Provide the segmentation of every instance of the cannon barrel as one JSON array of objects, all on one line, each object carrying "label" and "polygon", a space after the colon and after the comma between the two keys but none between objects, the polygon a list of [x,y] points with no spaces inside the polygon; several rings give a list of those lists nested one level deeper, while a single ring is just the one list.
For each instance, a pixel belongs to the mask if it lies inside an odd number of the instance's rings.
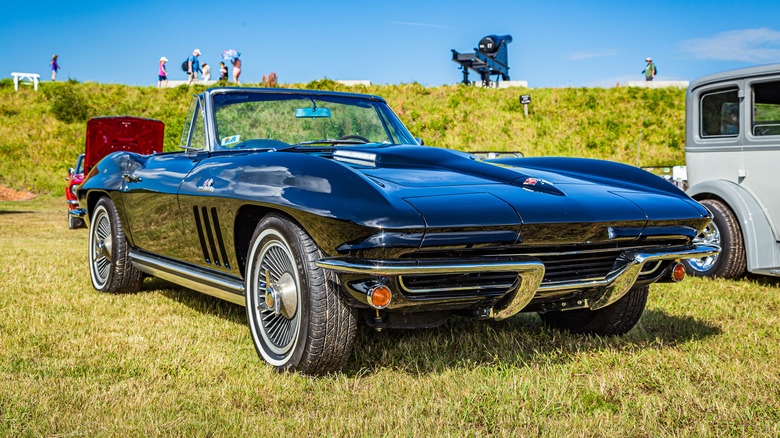
[{"label": "cannon barrel", "polygon": [[513,40],[512,36],[507,34],[508,35],[489,35],[484,37],[480,40],[478,45],[478,49],[484,53],[493,53],[497,51],[502,42],[508,44],[512,42]]}]

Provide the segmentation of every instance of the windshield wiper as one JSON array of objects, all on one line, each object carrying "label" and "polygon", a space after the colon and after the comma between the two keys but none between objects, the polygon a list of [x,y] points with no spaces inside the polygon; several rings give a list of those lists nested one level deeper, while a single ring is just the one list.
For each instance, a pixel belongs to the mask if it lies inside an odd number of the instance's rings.
[{"label": "windshield wiper", "polygon": [[275,151],[280,152],[290,150],[303,146],[317,144],[327,144],[331,145],[342,144],[354,145],[363,144],[367,143],[361,140],[349,139],[338,140],[340,139],[319,139],[321,140],[308,141],[295,144],[281,149],[278,149]]}]

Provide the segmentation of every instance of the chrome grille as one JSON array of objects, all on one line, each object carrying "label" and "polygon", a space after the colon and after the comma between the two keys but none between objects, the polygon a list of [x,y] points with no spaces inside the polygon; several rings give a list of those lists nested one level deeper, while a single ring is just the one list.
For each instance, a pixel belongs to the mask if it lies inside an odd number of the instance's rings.
[{"label": "chrome grille", "polygon": [[[491,251],[454,251],[425,253],[426,256],[445,259],[454,258],[473,259],[477,257],[513,259],[513,257],[528,256],[539,259],[545,265],[545,274],[541,286],[562,283],[582,282],[605,279],[610,272],[620,268],[619,258],[623,251],[662,248],[679,242],[659,242],[649,245],[645,242],[619,242],[617,243],[582,245],[563,247],[518,247],[499,252]],[[517,279],[516,272],[484,272],[482,273],[403,276],[400,279],[402,290],[408,295],[421,298],[426,295],[430,297],[457,296],[499,296],[505,294],[514,286]],[[643,268],[643,273],[653,272],[660,264],[652,263]],[[417,258],[422,254],[416,253]]]},{"label": "chrome grille", "polygon": [[433,295],[438,296],[443,294],[447,296],[498,296],[506,294],[518,279],[518,274],[514,272],[482,272],[480,273],[424,275],[409,275],[401,276],[399,280],[402,288],[405,292],[420,297]]},{"label": "chrome grille", "polygon": [[536,256],[541,260],[545,266],[545,274],[542,283],[570,281],[578,281],[605,278],[612,269],[622,250],[615,250],[606,252],[578,254],[579,253],[569,254],[550,255]]}]

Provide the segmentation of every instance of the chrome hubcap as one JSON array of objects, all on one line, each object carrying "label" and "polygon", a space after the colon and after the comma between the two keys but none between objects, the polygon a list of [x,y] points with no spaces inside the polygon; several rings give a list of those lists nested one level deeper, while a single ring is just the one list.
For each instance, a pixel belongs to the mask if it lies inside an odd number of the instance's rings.
[{"label": "chrome hubcap", "polygon": [[[721,246],[721,237],[718,229],[713,220],[702,232],[702,233],[693,240],[693,243],[708,245],[712,245]],[[695,271],[703,272],[711,269],[716,262],[719,255],[714,255],[701,258],[696,258],[688,259],[688,263]]]},{"label": "chrome hubcap", "polygon": [[299,296],[297,275],[292,254],[286,246],[277,241],[270,241],[263,247],[260,257],[260,266],[256,291],[257,315],[261,334],[270,350],[277,354],[283,354],[290,350],[295,341],[295,336],[299,328],[300,320],[298,309]]},{"label": "chrome hubcap", "polygon": [[258,308],[258,310],[267,311],[273,311],[274,315],[281,315],[288,319],[292,319],[295,315],[297,308],[297,291],[294,278],[287,272],[283,273],[278,281],[267,281],[271,274],[266,270],[266,284],[264,300]]},{"label": "chrome hubcap", "polygon": [[111,224],[107,214],[104,210],[99,212],[93,223],[92,232],[93,234],[92,239],[93,245],[91,253],[92,264],[96,282],[100,285],[105,284],[108,278],[111,269],[112,247]]}]

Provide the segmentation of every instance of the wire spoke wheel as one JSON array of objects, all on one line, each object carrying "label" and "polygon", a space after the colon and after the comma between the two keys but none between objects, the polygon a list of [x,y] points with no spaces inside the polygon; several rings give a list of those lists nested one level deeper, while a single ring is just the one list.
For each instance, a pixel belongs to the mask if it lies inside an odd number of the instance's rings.
[{"label": "wire spoke wheel", "polygon": [[133,267],[128,254],[129,248],[119,216],[113,203],[109,198],[104,197],[97,202],[92,213],[89,234],[88,254],[91,280],[94,288],[99,291],[112,293],[125,292],[136,292],[140,290],[143,279],[142,273]]},{"label": "wire spoke wheel", "polygon": [[335,286],[337,279],[318,267],[315,262],[323,255],[318,247],[300,226],[281,214],[272,213],[263,218],[256,226],[247,254],[246,277],[246,297],[247,320],[252,341],[259,356],[278,371],[292,370],[313,375],[320,375],[339,370],[348,358],[354,342],[357,318],[354,311],[343,302]]},{"label": "wire spoke wheel", "polygon": [[96,211],[93,220],[89,243],[90,251],[89,255],[91,272],[93,281],[96,288],[100,289],[104,287],[108,281],[112,267],[111,259],[112,241],[112,224],[107,209],[103,206],[99,206]]},{"label": "wire spoke wheel", "polygon": [[[262,336],[267,343],[270,350],[277,354],[284,354],[292,348],[297,333],[300,327],[300,316],[297,310],[297,304],[300,300],[299,275],[295,267],[293,256],[290,250],[284,243],[272,238],[263,246],[259,259],[259,271],[257,277],[256,302],[263,304],[256,306],[257,319],[260,323]],[[284,309],[271,307],[266,304],[277,300]],[[266,276],[271,281],[267,284]],[[267,276],[259,274],[267,272]]]}]

